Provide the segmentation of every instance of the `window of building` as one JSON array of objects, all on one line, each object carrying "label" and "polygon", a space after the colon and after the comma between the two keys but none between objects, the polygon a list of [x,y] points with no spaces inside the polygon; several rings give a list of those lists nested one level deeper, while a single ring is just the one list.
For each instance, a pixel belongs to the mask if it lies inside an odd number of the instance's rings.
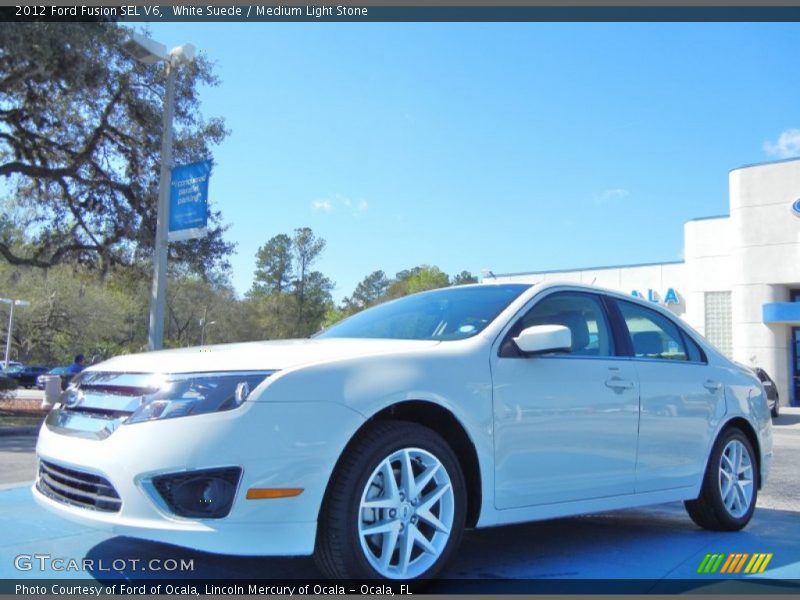
[{"label": "window of building", "polygon": [[731,298],[731,292],[705,292],[705,337],[710,342],[728,358],[732,358],[733,354],[732,335]]}]

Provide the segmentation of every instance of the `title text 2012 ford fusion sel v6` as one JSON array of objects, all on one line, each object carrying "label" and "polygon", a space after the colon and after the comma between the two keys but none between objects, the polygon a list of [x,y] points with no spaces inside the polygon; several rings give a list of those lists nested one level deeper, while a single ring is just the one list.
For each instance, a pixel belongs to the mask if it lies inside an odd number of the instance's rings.
[{"label": "title text 2012 ford fusion sel v6", "polygon": [[420,293],[363,311],[311,339],[261,342],[123,356],[91,367],[77,377],[43,425],[38,442],[39,470],[33,493],[39,503],[65,517],[128,535],[214,552],[245,555],[314,555],[323,573],[331,577],[409,579],[434,576],[456,549],[464,527],[481,527],[679,500],[697,525],[714,530],[737,530],[749,523],[772,456],[771,420],[762,386],[752,372],[733,363],[668,312],[652,304],[588,286],[548,284],[480,284]]}]

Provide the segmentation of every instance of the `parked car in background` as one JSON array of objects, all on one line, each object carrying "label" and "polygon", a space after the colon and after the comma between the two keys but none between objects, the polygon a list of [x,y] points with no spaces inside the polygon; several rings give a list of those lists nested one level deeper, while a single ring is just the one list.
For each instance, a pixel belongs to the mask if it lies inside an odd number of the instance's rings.
[{"label": "parked car in background", "polygon": [[779,416],[779,395],[776,384],[763,368],[755,368],[754,370],[759,379],[764,387],[772,418],[775,418]]},{"label": "parked car in background", "polygon": [[13,378],[17,381],[19,386],[25,388],[37,386],[37,377],[49,371],[51,367],[39,366],[21,366],[16,368],[12,368],[7,371],[7,375]]},{"label": "parked car in background", "polygon": [[[763,387],[753,370],[734,364],[674,314],[650,302],[590,286],[549,283],[464,285],[416,294],[364,310],[309,339],[268,341],[160,351],[119,357],[91,366],[76,376],[40,430],[37,447],[39,471],[32,493],[39,504],[69,519],[131,536],[214,552],[242,555],[314,555],[325,577],[407,580],[434,576],[455,551],[465,527],[478,528],[683,500],[690,519],[705,529],[735,531],[748,525],[773,458],[771,421]],[[748,544],[747,537],[725,542],[732,545]]]},{"label": "parked car in background", "polygon": [[2,400],[5,395],[18,387],[16,380],[10,377],[4,372],[0,370],[0,398]]},{"label": "parked car in background", "polygon": [[5,361],[0,361],[0,369],[7,372],[11,369],[24,366],[22,363],[15,361],[8,361],[8,364],[6,365]]},{"label": "parked car in background", "polygon": [[63,367],[56,367],[36,377],[36,387],[42,390],[45,388],[44,377],[53,375],[61,377],[61,388],[65,390],[74,374],[67,365]]}]

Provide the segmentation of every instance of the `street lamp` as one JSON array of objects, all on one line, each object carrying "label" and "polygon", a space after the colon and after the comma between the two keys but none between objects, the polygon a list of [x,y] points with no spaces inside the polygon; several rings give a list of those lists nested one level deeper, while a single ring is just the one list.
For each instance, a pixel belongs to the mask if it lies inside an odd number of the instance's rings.
[{"label": "street lamp", "polygon": [[212,321],[208,322],[207,319],[208,308],[206,307],[204,310],[203,317],[198,320],[199,324],[201,328],[201,335],[200,346],[204,345],[204,340],[205,328],[216,323],[216,321]]},{"label": "street lamp", "polygon": [[155,257],[149,323],[148,350],[156,350],[163,348],[164,324],[164,316],[166,300],[168,241],[170,171],[172,164],[173,119],[175,98],[175,67],[181,63],[191,63],[195,55],[195,47],[190,44],[185,44],[166,52],[166,46],[141,35],[131,32],[122,48],[137,60],[146,64],[154,64],[163,60],[166,66],[166,83],[163,116],[159,195],[157,209],[157,225],[155,243]]},{"label": "street lamp", "polygon": [[200,346],[204,345],[204,340],[205,330],[206,326],[210,326],[216,324],[216,321],[212,321],[208,322],[207,323],[205,319],[200,319],[201,331],[201,337]]},{"label": "street lamp", "polygon": [[10,308],[5,355],[5,359],[3,365],[4,371],[8,368],[10,348],[12,336],[12,332],[14,308],[15,305],[20,306],[26,306],[31,303],[23,300],[0,298],[0,303],[9,304]]}]

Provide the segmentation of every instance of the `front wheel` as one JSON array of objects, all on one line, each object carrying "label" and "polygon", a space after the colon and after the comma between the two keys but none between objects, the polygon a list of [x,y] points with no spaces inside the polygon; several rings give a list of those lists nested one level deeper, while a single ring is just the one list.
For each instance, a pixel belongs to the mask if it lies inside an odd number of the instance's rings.
[{"label": "front wheel", "polygon": [[320,516],[315,555],[316,562],[326,576],[334,578],[407,580],[430,578],[438,572],[458,545],[464,526],[466,495],[463,475],[457,459],[448,444],[435,432],[418,424],[406,422],[379,422],[362,434],[342,459],[333,477]]},{"label": "front wheel", "polygon": [[741,430],[733,428],[723,432],[717,440],[712,450],[699,497],[695,500],[685,502],[686,510],[694,522],[703,528],[720,531],[735,531],[743,528],[751,520],[757,500],[758,474],[758,463],[756,455],[750,442]]}]

